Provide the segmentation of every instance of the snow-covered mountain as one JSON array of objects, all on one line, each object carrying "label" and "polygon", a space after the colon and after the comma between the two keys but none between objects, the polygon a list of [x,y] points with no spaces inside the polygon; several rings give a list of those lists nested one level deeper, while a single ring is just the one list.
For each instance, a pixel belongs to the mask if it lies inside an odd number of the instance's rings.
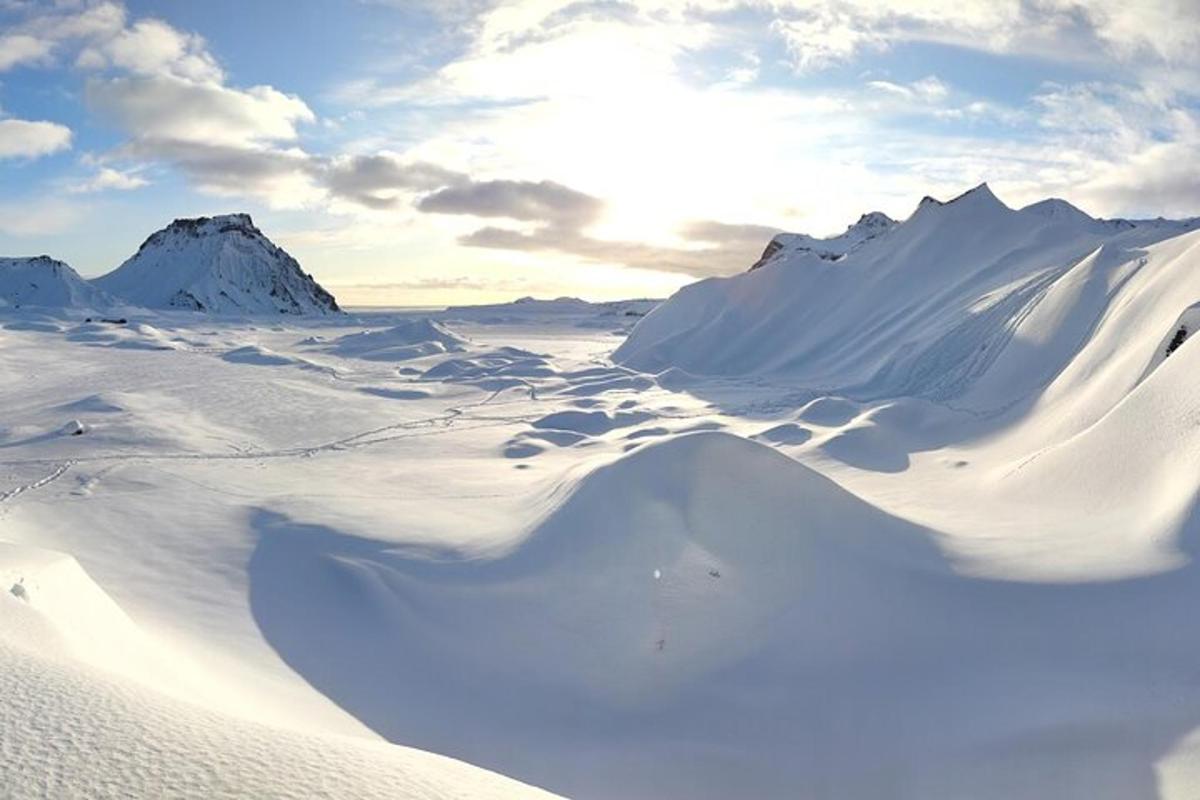
[{"label": "snow-covered mountain", "polygon": [[91,308],[95,309],[110,307],[115,301],[109,294],[84,280],[75,270],[65,263],[43,255],[35,257],[0,258],[0,307],[5,306],[16,308],[25,306]]},{"label": "snow-covered mountain", "polygon": [[[1187,233],[1198,221],[1101,221],[1060,200],[1047,200],[1016,211],[1003,204],[984,184],[948,202],[925,197],[909,218],[831,261],[810,250],[784,249],[758,269],[728,278],[711,279],[687,286],[642,320],[614,356],[619,363],[655,373],[674,366],[699,375],[758,374],[860,398],[918,396],[942,400],[964,395],[978,384],[989,388],[977,398],[982,405],[1001,406],[1055,376],[1116,301],[1138,303],[1134,287],[1152,276],[1147,268],[1157,243]],[[1145,334],[1156,342],[1172,333],[1166,328],[1200,297],[1200,286],[1192,286],[1190,266],[1178,263],[1177,297],[1160,301],[1156,310],[1171,318]],[[1009,381],[995,380],[1001,362],[1021,356]]]},{"label": "snow-covered mountain", "polygon": [[861,216],[857,222],[851,225],[840,235],[823,239],[796,233],[782,233],[775,236],[768,244],[759,260],[749,269],[755,270],[775,260],[806,252],[827,260],[836,260],[857,248],[866,242],[890,231],[898,223],[881,212],[870,212]]},{"label": "snow-covered mountain", "polygon": [[93,281],[97,286],[132,303],[150,308],[184,309],[217,313],[331,314],[340,310],[333,296],[302,270],[297,261],[265,236],[246,213],[178,220],[150,236],[134,255],[114,271]]}]

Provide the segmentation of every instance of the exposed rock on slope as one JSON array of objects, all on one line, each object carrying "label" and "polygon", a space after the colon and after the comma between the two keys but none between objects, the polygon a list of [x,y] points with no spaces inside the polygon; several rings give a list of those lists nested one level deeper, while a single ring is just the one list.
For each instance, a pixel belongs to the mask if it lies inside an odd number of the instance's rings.
[{"label": "exposed rock on slope", "polygon": [[340,310],[333,296],[302,270],[296,259],[274,244],[254,225],[248,214],[233,214],[209,218],[179,219],[149,237],[136,254],[111,273],[93,281],[99,287],[144,307],[183,309],[219,313],[330,314]]},{"label": "exposed rock on slope", "polygon": [[811,253],[825,260],[835,260],[858,248],[866,242],[890,231],[898,223],[881,212],[871,212],[861,216],[857,222],[849,226],[845,232],[837,236],[821,239],[804,234],[782,233],[775,236],[764,251],[762,256],[749,270],[755,270],[778,258],[801,253]]},{"label": "exposed rock on slope", "polygon": [[62,262],[43,255],[38,257],[0,258],[0,307],[5,305],[15,308],[26,306],[101,308],[112,306],[115,300],[105,292],[90,284],[68,265]]}]

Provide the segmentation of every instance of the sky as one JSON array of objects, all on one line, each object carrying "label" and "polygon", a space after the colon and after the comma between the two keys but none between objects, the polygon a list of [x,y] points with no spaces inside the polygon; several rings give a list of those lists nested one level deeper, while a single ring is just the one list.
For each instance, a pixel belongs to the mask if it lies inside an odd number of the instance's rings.
[{"label": "sky", "polygon": [[903,220],[926,194],[946,199],[984,181],[1013,208],[1055,195],[1099,217],[1200,215],[1200,4],[1194,0],[598,0],[126,0],[0,0],[0,255],[51,254],[91,277],[116,268],[148,235],[176,218],[244,211],[346,305],[432,305],[571,295],[594,299],[663,296],[698,278],[742,271],[780,229],[831,236],[873,209]]}]

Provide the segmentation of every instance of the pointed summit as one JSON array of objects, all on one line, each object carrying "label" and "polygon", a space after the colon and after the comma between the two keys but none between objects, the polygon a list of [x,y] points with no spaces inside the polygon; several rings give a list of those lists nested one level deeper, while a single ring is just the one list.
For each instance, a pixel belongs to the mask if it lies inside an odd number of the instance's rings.
[{"label": "pointed summit", "polygon": [[95,284],[134,303],[152,308],[182,309],[218,313],[262,314],[326,314],[340,311],[334,297],[303,271],[296,260],[265,237],[246,213],[177,220],[149,237],[134,255],[113,272],[95,280]]},{"label": "pointed summit", "polygon": [[986,210],[1012,211],[991,190],[988,184],[984,182],[947,201],[940,201],[928,195],[922,198],[913,216],[925,211],[941,208],[954,208]]}]

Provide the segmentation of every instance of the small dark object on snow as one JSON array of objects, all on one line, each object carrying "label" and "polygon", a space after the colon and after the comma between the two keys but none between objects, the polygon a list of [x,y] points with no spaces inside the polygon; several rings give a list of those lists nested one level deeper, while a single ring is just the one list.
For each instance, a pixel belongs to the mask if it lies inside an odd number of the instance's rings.
[{"label": "small dark object on snow", "polygon": [[720,578],[721,574],[718,569],[710,569],[708,573],[711,577],[716,578]]},{"label": "small dark object on snow", "polygon": [[86,317],[84,321],[86,323],[91,323],[94,321],[116,325],[126,325],[129,321],[124,318],[99,318],[97,321],[90,317]]},{"label": "small dark object on snow", "polygon": [[1165,356],[1170,355],[1183,344],[1187,337],[1188,333],[1186,326],[1181,326],[1176,332],[1170,343],[1168,345]]}]

